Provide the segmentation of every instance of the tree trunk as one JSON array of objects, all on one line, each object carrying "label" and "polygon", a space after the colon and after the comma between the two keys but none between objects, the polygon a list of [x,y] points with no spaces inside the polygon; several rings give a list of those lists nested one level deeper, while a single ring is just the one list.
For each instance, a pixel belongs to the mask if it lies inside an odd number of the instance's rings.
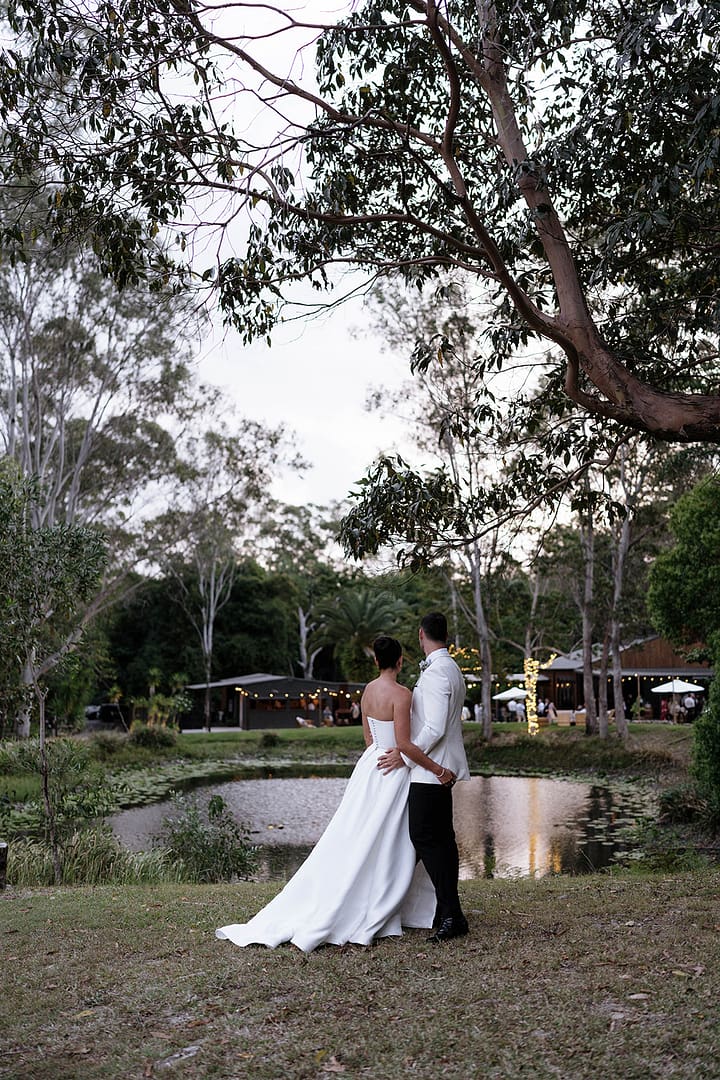
[{"label": "tree trunk", "polygon": [[619,625],[616,620],[612,620],[610,645],[613,683],[613,690],[616,730],[618,737],[624,740],[628,737],[628,724],[625,707],[622,683],[622,673],[619,640]]},{"label": "tree trunk", "polygon": [[592,609],[594,578],[594,530],[591,518],[589,514],[586,520],[581,526],[580,533],[585,565],[583,597],[581,607],[583,642],[583,684],[585,715],[585,733],[591,736],[597,732],[597,720],[594,691],[593,674],[592,636],[593,632],[593,614]]},{"label": "tree trunk", "polygon": [[619,530],[615,529],[615,544],[613,554],[613,591],[610,627],[610,647],[613,676],[613,689],[616,729],[619,738],[626,739],[628,734],[628,727],[623,697],[620,649],[620,608],[624,584],[626,562],[630,546],[630,517],[634,504],[634,497],[628,488],[626,470],[626,447],[622,447],[620,453],[620,482],[624,494],[627,513],[621,522]]},{"label": "tree trunk", "polygon": [[492,738],[493,733],[492,720],[492,656],[490,642],[490,633],[484,611],[480,571],[479,547],[476,541],[473,546],[472,559],[472,570],[475,624],[476,633],[480,649],[481,665],[483,720],[483,736],[489,742]]},{"label": "tree trunk", "polygon": [[31,711],[29,705],[25,704],[19,710],[17,714],[15,726],[16,736],[20,739],[28,739],[30,735],[31,725]]},{"label": "tree trunk", "polygon": [[39,713],[39,741],[41,784],[43,801],[47,825],[47,833],[52,855],[55,885],[60,885],[62,881],[62,859],[57,837],[55,810],[50,790],[49,773],[49,764],[47,754],[45,712],[45,695],[39,686],[35,682],[35,692],[38,703]]},{"label": "tree trunk", "polygon": [[204,728],[209,732],[211,729],[211,689],[210,685],[211,679],[211,662],[210,658],[206,658],[205,669],[205,682],[204,705]]},{"label": "tree trunk", "polygon": [[15,727],[17,737],[21,739],[26,739],[30,737],[31,729],[31,700],[34,687],[34,671],[33,666],[30,660],[26,660],[23,669],[22,677],[23,693],[23,704],[19,707],[16,719]]},{"label": "tree trunk", "polygon": [[299,648],[299,660],[303,678],[312,678],[312,673],[315,659],[321,649],[317,648],[309,653],[308,650],[308,643],[310,634],[314,628],[314,624],[310,624],[309,619],[309,613],[304,611],[302,606],[298,605]]},{"label": "tree trunk", "polygon": [[607,739],[609,734],[608,719],[608,697],[607,690],[608,668],[609,642],[609,635],[607,632],[604,637],[602,655],[600,667],[598,693],[598,732],[601,738]]}]

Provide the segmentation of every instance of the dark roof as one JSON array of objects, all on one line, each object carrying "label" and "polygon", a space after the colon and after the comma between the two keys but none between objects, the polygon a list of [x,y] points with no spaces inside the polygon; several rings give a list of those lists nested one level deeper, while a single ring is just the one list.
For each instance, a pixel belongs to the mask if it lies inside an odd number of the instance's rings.
[{"label": "dark roof", "polygon": [[[279,676],[267,673],[253,673],[215,681],[209,684],[211,688],[234,687],[254,697],[263,698],[285,696],[292,698],[327,693],[359,693],[364,689],[365,683],[343,682],[334,682],[325,680],[297,678],[286,676]],[[205,690],[206,683],[189,684],[186,688],[190,690]]]}]

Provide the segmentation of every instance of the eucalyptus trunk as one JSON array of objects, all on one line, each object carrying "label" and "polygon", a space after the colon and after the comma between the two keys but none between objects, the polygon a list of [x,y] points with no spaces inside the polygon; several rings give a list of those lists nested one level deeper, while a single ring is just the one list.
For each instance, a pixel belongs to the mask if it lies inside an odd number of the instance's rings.
[{"label": "eucalyptus trunk", "polygon": [[36,681],[34,687],[39,713],[39,745],[41,788],[47,828],[47,833],[52,855],[54,878],[55,885],[60,885],[62,881],[62,859],[57,834],[57,825],[54,805],[50,788],[50,773],[47,752],[45,708],[45,694]]},{"label": "eucalyptus trunk", "polygon": [[475,626],[478,642],[480,647],[481,667],[481,694],[483,713],[483,735],[486,740],[491,741],[493,732],[492,725],[492,656],[490,644],[490,633],[484,609],[480,572],[479,546],[475,543],[473,549],[473,587]]},{"label": "eucalyptus trunk", "polygon": [[598,732],[601,738],[607,739],[609,732],[608,709],[608,695],[607,691],[608,675],[609,645],[609,636],[606,632],[603,642],[603,647],[599,675],[598,698]]},{"label": "eucalyptus trunk", "polygon": [[584,561],[584,583],[581,610],[583,642],[583,684],[585,715],[585,731],[589,736],[597,732],[597,718],[595,702],[593,678],[593,654],[592,650],[593,622],[594,556],[594,530],[592,520],[589,514],[581,527],[580,532]]},{"label": "eucalyptus trunk", "polygon": [[622,688],[622,669],[620,651],[620,636],[621,632],[620,611],[624,582],[627,557],[630,547],[630,521],[631,501],[627,486],[625,466],[625,452],[621,456],[621,482],[628,506],[627,512],[615,534],[615,543],[613,553],[613,591],[610,624],[610,650],[612,662],[613,684],[616,730],[619,737],[626,740],[628,733],[628,726]]}]

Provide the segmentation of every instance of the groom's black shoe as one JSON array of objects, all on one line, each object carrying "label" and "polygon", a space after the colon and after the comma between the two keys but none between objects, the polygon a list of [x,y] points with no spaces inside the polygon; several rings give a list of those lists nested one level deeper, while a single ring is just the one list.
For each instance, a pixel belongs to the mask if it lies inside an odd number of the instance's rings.
[{"label": "groom's black shoe", "polygon": [[437,943],[459,937],[464,936],[468,933],[468,924],[466,919],[463,915],[454,917],[446,917],[440,923],[435,933],[427,939],[428,942]]}]

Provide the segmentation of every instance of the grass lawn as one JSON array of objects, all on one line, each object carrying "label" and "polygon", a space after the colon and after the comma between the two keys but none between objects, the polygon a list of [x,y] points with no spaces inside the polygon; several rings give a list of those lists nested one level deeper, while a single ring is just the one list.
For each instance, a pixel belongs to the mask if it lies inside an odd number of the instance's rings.
[{"label": "grass lawn", "polygon": [[376,1078],[538,1078],[650,1080],[718,1076],[720,1051],[720,872],[638,878],[625,874],[575,878],[461,883],[471,927],[470,937],[441,946],[429,946],[419,930],[366,948],[324,948],[307,957],[287,945],[273,952],[258,947],[242,950],[214,938],[214,927],[250,916],[275,892],[274,885],[162,886],[9,890],[0,896],[0,935],[4,960],[0,1028],[4,1032],[0,1076],[21,1080],[169,1077],[199,1078],[320,1078],[332,1075]]}]

